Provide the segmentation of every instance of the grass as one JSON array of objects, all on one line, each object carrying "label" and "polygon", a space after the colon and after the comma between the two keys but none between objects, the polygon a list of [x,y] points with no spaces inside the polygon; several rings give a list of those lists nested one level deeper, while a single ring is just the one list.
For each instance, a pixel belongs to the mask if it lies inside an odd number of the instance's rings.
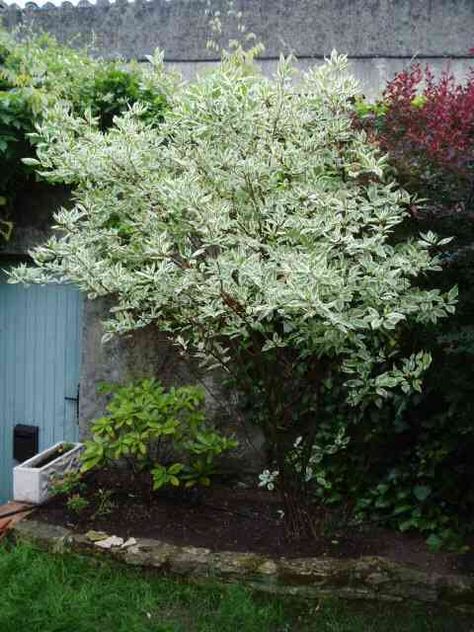
[{"label": "grass", "polygon": [[242,586],[212,585],[192,585],[125,567],[67,554],[51,555],[24,544],[4,544],[0,549],[0,631],[5,632],[132,632],[264,632],[304,631],[327,632],[438,632],[473,630],[469,622],[453,616],[430,613],[422,609],[409,609],[405,606],[352,607],[336,602],[297,601],[281,598],[256,596]]}]

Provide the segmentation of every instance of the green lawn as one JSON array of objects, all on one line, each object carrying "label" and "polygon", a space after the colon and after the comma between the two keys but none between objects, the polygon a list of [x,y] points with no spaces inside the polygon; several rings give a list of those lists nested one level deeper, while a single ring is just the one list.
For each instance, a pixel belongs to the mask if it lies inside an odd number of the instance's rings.
[{"label": "green lawn", "polygon": [[130,569],[70,555],[50,555],[25,545],[2,545],[0,551],[0,632],[171,632],[232,632],[257,632],[300,631],[335,632],[456,631],[474,629],[465,621],[420,610],[410,610],[405,607],[351,607],[325,602],[307,602],[255,596],[241,586],[191,585]]}]

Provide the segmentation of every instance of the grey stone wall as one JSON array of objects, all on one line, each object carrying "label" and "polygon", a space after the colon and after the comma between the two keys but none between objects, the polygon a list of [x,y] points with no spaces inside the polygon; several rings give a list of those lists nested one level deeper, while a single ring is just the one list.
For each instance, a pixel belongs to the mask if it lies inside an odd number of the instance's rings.
[{"label": "grey stone wall", "polygon": [[[361,81],[363,90],[371,96],[383,87],[387,79],[415,55],[421,60],[428,60],[438,70],[447,59],[452,60],[454,70],[461,76],[465,73],[469,64],[469,49],[474,46],[474,0],[234,0],[235,9],[242,11],[242,23],[267,47],[260,61],[265,72],[271,72],[281,51],[295,53],[303,66],[319,61],[334,48],[349,55],[354,73]],[[206,49],[206,42],[211,34],[206,13],[207,0],[139,0],[129,3],[125,0],[109,4],[108,0],[98,0],[97,5],[90,5],[87,0],[80,0],[77,8],[65,1],[59,8],[49,3],[40,8],[31,2],[24,11],[13,5],[3,5],[4,22],[9,30],[21,25],[52,33],[61,41],[81,45],[93,43],[93,50],[102,56],[144,59],[157,47],[164,50],[166,61],[179,67],[185,77],[189,78],[215,60],[215,54]],[[219,11],[224,22],[221,43],[226,44],[236,33],[236,19],[226,18],[229,0],[211,0],[212,12]]]},{"label": "grey stone wall", "polygon": [[235,415],[232,409],[231,395],[223,391],[216,376],[203,374],[190,359],[183,359],[160,332],[152,326],[136,331],[133,335],[116,338],[102,345],[102,320],[107,316],[109,305],[107,300],[85,301],[82,349],[80,416],[81,436],[87,437],[90,420],[102,415],[108,397],[97,392],[97,386],[101,382],[126,383],[133,380],[151,376],[158,378],[166,386],[177,386],[187,384],[199,384],[205,389],[207,414],[214,424],[229,433],[235,434],[239,441],[239,448],[226,458],[223,467],[231,472],[238,470],[241,480],[262,470],[264,464],[263,439],[260,433]]},{"label": "grey stone wall", "polygon": [[[472,0],[235,0],[234,8],[242,12],[242,22],[266,45],[265,58],[277,58],[282,50],[293,51],[301,58],[324,56],[334,47],[354,57],[410,57],[415,53],[425,56],[446,57],[465,57],[473,45],[474,7]],[[31,3],[22,11],[11,5],[4,10],[6,23],[9,29],[19,24],[28,24],[55,34],[62,42],[78,37],[83,43],[89,41],[93,32],[96,36],[97,48],[104,55],[114,57],[119,55],[141,59],[159,46],[170,61],[209,60],[216,56],[204,47],[209,34],[206,0],[161,0],[126,2],[119,0],[112,4],[100,1],[96,6],[82,0],[76,8],[66,1],[59,8],[48,4],[42,9]],[[219,11],[223,21],[223,42],[235,34],[235,21],[226,18],[229,0],[212,0],[212,12]]]}]

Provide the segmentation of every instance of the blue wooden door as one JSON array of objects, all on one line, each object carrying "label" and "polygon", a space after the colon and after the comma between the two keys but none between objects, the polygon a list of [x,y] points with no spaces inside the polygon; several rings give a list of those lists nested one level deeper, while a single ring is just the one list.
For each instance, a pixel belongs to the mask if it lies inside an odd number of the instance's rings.
[{"label": "blue wooden door", "polygon": [[60,440],[74,441],[78,439],[77,404],[73,399],[77,396],[79,383],[82,300],[81,294],[74,287],[57,285],[24,287],[16,285],[9,285],[2,279],[0,285],[0,503],[11,498],[13,457],[13,429],[16,424],[27,424],[39,427],[39,449],[43,450]]}]

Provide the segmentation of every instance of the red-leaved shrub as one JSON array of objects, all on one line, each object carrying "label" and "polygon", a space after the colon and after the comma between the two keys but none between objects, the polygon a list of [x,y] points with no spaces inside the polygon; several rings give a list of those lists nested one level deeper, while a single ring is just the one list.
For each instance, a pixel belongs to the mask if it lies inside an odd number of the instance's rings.
[{"label": "red-leaved shrub", "polygon": [[437,80],[430,68],[416,64],[396,75],[388,85],[383,95],[382,115],[376,125],[377,139],[383,149],[388,152],[403,184],[410,190],[431,198],[432,205],[439,207],[457,203],[465,206],[473,193],[474,173],[474,68],[470,71],[464,83],[457,83],[454,76],[449,70],[443,71]]}]

